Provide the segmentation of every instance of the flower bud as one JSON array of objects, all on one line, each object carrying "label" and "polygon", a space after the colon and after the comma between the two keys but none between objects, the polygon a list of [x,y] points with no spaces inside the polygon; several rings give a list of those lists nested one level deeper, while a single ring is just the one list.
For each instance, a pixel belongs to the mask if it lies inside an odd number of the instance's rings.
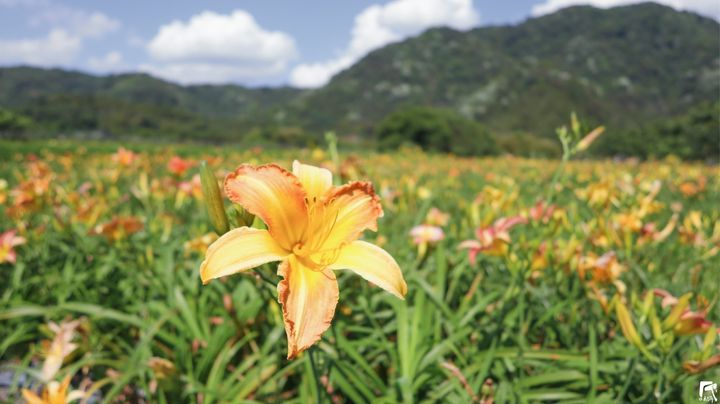
[{"label": "flower bud", "polygon": [[212,224],[219,235],[223,235],[229,230],[228,221],[217,180],[205,161],[202,161],[200,168],[201,183],[206,207]]},{"label": "flower bud", "polygon": [[644,345],[641,338],[634,325],[633,321],[627,308],[618,298],[615,303],[615,307],[616,315],[620,324],[622,333],[630,343],[639,348],[644,349]]},{"label": "flower bud", "polygon": [[663,322],[663,329],[667,330],[673,328],[678,322],[688,306],[690,302],[690,298],[692,297],[692,293],[688,293],[680,297],[668,316]]},{"label": "flower bud", "polygon": [[602,126],[596,128],[586,135],[583,139],[579,141],[576,147],[576,151],[583,151],[587,149],[606,129]]},{"label": "flower bud", "polygon": [[236,215],[237,223],[238,221],[238,226],[242,227],[244,226],[248,227],[252,227],[254,220],[255,216],[247,211],[241,205],[235,204],[234,206]]},{"label": "flower bud", "polygon": [[711,354],[716,340],[718,335],[718,329],[714,326],[710,326],[705,335],[703,340],[702,353],[702,359],[704,360],[709,358]]}]

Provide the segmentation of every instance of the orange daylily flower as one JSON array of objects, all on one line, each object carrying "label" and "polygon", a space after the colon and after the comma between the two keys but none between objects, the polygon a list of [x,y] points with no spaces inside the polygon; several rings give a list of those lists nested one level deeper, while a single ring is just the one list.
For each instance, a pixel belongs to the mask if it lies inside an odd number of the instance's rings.
[{"label": "orange daylily flower", "polygon": [[4,262],[8,262],[14,264],[16,261],[17,256],[15,250],[14,252],[14,247],[25,244],[26,240],[25,238],[16,235],[17,232],[14,230],[9,230],[3,233],[0,233],[0,264]]},{"label": "orange daylily flower", "polygon": [[509,231],[514,226],[527,223],[527,219],[521,216],[515,216],[497,219],[491,226],[476,228],[476,240],[467,240],[462,242],[458,247],[460,249],[468,249],[469,253],[469,258],[472,263],[476,262],[477,254],[481,253],[494,256],[501,256],[507,252],[507,247],[511,242]]},{"label": "orange daylily flower", "polygon": [[71,376],[69,375],[64,378],[62,382],[53,381],[49,382],[42,392],[40,396],[28,389],[23,389],[22,392],[23,397],[28,404],[65,404],[80,399],[84,397],[84,392],[76,390],[68,392],[68,388],[70,387]]},{"label": "orange daylily flower", "polygon": [[592,252],[581,258],[578,267],[578,271],[581,279],[586,280],[586,273],[590,273],[592,281],[602,284],[614,283],[624,291],[624,284],[621,288],[618,284],[623,284],[619,280],[621,274],[626,271],[626,268],[618,262],[616,255],[612,250],[599,257]]},{"label": "orange daylily flower", "polygon": [[127,167],[133,164],[133,162],[137,159],[138,155],[132,151],[128,150],[123,147],[120,147],[115,154],[112,155],[112,160],[122,166]]},{"label": "orange daylily flower", "polygon": [[707,308],[697,311],[693,311],[688,308],[688,300],[682,301],[682,298],[677,298],[666,290],[657,288],[652,291],[655,296],[662,298],[661,304],[663,308],[670,307],[674,309],[679,305],[674,321],[666,320],[672,327],[675,334],[680,335],[686,335],[705,334],[713,324],[707,318]]},{"label": "orange daylily flower", "polygon": [[342,186],[332,186],[332,173],[326,169],[302,164],[295,160],[292,173],[274,164],[255,166],[244,164],[226,176],[224,186],[228,198],[263,220],[267,226],[267,230],[244,227],[233,229],[221,237],[210,246],[200,269],[201,278],[204,284],[213,279],[245,271],[266,263],[280,261],[277,274],[284,278],[278,285],[278,299],[282,306],[288,344],[288,360],[318,341],[332,320],[338,300],[339,292],[334,270],[349,269],[401,299],[407,293],[407,287],[398,264],[390,254],[375,245],[358,239],[365,229],[377,230],[376,221],[383,213],[379,200],[369,182],[352,182]]},{"label": "orange daylily flower", "polygon": [[425,223],[431,226],[440,226],[438,227],[446,226],[450,218],[450,214],[446,213],[435,207],[432,207],[428,212],[426,216]]},{"label": "orange daylily flower", "polygon": [[192,161],[183,159],[177,156],[173,156],[169,161],[167,165],[168,170],[172,173],[178,176],[182,176],[186,171],[194,165]]}]

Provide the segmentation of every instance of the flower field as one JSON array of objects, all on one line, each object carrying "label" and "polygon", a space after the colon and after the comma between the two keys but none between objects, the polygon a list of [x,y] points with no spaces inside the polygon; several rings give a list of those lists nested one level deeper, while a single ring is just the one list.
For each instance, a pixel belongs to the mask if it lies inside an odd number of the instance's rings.
[{"label": "flower field", "polygon": [[[0,401],[185,402],[499,402],[695,402],[700,380],[720,381],[720,187],[718,167],[677,161],[556,161],[508,158],[469,159],[405,149],[389,154],[335,152],[334,148],[274,151],[188,146],[68,144],[32,145],[0,142],[0,289]],[[377,221],[377,233],[367,229],[360,238],[387,252],[399,267],[407,290],[369,281],[347,269],[335,270],[339,293],[328,327],[307,350],[296,337],[292,356],[285,327],[300,323],[278,303],[278,264],[261,262],[255,269],[201,279],[200,269],[209,246],[219,238],[204,202],[200,168],[204,160],[219,183],[239,166],[275,163],[290,177],[294,160],[330,170],[336,185],[357,181],[370,181],[384,213]],[[269,226],[222,195],[230,229],[246,225],[259,232]],[[327,226],[334,226],[338,213],[330,213]]]}]

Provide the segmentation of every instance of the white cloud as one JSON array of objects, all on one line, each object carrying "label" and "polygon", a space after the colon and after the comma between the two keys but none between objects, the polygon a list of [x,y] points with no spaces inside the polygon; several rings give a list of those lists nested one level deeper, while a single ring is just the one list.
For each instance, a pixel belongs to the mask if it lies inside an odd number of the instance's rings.
[{"label": "white cloud", "polygon": [[27,7],[31,15],[28,20],[29,26],[45,28],[50,32],[44,37],[9,39],[0,39],[0,63],[7,64],[27,64],[45,66],[58,66],[72,64],[82,49],[84,40],[90,38],[98,38],[118,29],[121,25],[119,21],[109,17],[101,12],[91,12],[54,3],[50,0],[0,0],[0,7]]},{"label": "white cloud", "polygon": [[147,45],[147,50],[156,63],[140,66],[145,71],[170,79],[186,83],[201,83],[220,82],[271,76],[285,72],[289,61],[297,56],[294,39],[284,32],[266,30],[259,26],[251,14],[241,10],[235,10],[229,16],[206,11],[192,17],[187,22],[175,21],[161,27],[155,37],[151,39]]},{"label": "white cloud", "polygon": [[291,73],[291,83],[296,86],[305,87],[318,87],[328,82],[333,75],[346,68],[371,51],[392,42],[398,41],[434,26],[447,26],[458,29],[467,29],[477,25],[479,21],[479,14],[473,6],[472,0],[394,0],[384,5],[372,5],[356,16],[351,34],[351,39],[346,49],[334,59],[318,63],[307,63],[296,66]]},{"label": "white cloud", "polygon": [[55,4],[43,7],[43,11],[36,14],[30,19],[30,24],[35,27],[42,26],[49,26],[52,28],[63,29],[75,35],[85,38],[100,38],[111,32],[115,31],[121,26],[121,22],[97,11],[91,12]]},{"label": "white cloud", "polygon": [[29,39],[5,40],[0,40],[0,63],[6,64],[23,63],[47,66],[55,66],[70,63],[75,57],[82,47],[82,41],[80,37],[71,34],[61,29],[57,29],[51,31],[46,37]]},{"label": "white cloud", "polygon": [[106,72],[116,71],[124,69],[125,67],[122,54],[117,51],[112,51],[101,57],[91,57],[88,61],[88,66],[93,69],[97,71]]},{"label": "white cloud", "polygon": [[[547,0],[544,2],[533,6],[531,13],[534,17],[551,13],[563,8],[575,5],[591,5],[597,7],[604,8],[639,3],[647,0]],[[716,19],[720,19],[720,1],[716,0],[654,0],[655,2],[669,6],[679,10],[693,11]]]}]

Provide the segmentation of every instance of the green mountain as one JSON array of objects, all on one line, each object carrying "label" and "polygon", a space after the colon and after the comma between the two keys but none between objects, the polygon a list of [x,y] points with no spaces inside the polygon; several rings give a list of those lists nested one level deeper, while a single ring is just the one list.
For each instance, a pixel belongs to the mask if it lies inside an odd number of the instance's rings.
[{"label": "green mountain", "polygon": [[293,104],[298,119],[307,118],[309,126],[325,117],[332,117],[335,125],[346,129],[371,127],[382,116],[402,105],[417,104],[451,107],[497,131],[525,131],[547,133],[566,120],[569,111],[574,110],[580,115],[613,128],[628,128],[669,115],[681,114],[698,102],[717,99],[720,89],[720,26],[716,21],[651,3],[603,10],[590,7],[572,7],[544,17],[532,19],[516,26],[486,27],[463,33],[446,28],[430,30],[415,38],[377,50],[334,78],[327,86],[303,96]]},{"label": "green mountain", "polygon": [[327,128],[369,139],[380,120],[391,112],[407,106],[435,106],[453,110],[486,126],[494,135],[519,134],[552,135],[553,128],[565,122],[572,109],[591,123],[605,124],[612,131],[628,131],[688,112],[695,106],[717,100],[720,89],[720,24],[714,20],[651,3],[607,9],[573,7],[512,26],[483,27],[463,32],[445,28],[432,29],[410,39],[378,49],[332,79],[325,87],[309,91],[290,88],[247,88],[234,85],[212,86],[181,86],[141,74],[132,74],[98,77],[76,72],[20,67],[0,69],[0,106],[28,117],[47,132],[100,131],[114,135],[171,136],[176,138],[237,139],[252,131],[256,136],[281,131],[291,137],[303,131],[318,135]]}]

